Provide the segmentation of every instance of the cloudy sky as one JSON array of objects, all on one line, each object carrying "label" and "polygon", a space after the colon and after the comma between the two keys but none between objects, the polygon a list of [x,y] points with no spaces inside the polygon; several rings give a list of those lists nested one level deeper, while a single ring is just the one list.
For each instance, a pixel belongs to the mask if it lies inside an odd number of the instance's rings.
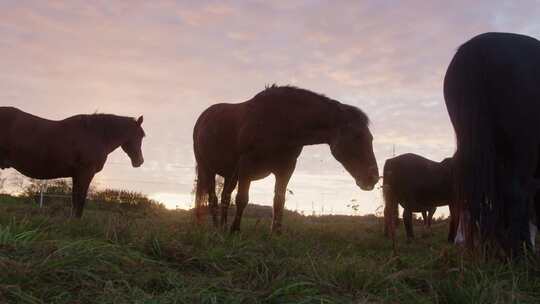
[{"label": "cloudy sky", "polygon": [[[271,83],[295,85],[325,94],[334,99],[360,107],[371,117],[376,156],[381,170],[385,159],[395,154],[414,152],[435,160],[451,155],[454,149],[454,137],[442,97],[442,81],[446,67],[458,46],[475,35],[487,31],[517,32],[540,37],[540,4],[536,1],[397,1],[94,1],[0,1],[0,105],[11,105],[34,114],[52,119],[61,119],[75,114],[101,112],[132,116],[144,115],[146,136],[144,143],[145,165],[138,169],[131,168],[128,158],[120,151],[113,152],[104,171],[97,176],[94,184],[99,187],[113,187],[141,191],[174,207],[190,207],[194,170],[191,135],[195,120],[206,107],[217,102],[240,102],[248,99]],[[287,208],[328,213],[350,213],[349,205],[353,199],[360,205],[361,213],[374,212],[381,203],[380,191],[363,192],[331,156],[327,145],[305,148],[289,187],[295,194],[288,197]],[[273,177],[252,185],[252,202],[270,205],[273,189]]]}]

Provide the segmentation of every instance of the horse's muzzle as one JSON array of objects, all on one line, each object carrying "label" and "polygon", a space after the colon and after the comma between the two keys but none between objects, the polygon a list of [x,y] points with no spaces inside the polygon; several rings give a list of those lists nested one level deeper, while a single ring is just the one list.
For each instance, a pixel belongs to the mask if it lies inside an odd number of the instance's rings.
[{"label": "horse's muzzle", "polygon": [[376,167],[373,167],[369,169],[370,173],[368,177],[366,178],[358,179],[357,178],[356,183],[361,189],[365,191],[369,191],[373,190],[379,179],[379,176],[378,171]]},{"label": "horse's muzzle", "polygon": [[367,183],[357,180],[356,183],[361,189],[365,191],[370,191],[374,189],[375,183]]},{"label": "horse's muzzle", "polygon": [[140,157],[142,158],[140,158],[136,160],[132,160],[132,165],[134,168],[138,168],[138,167],[142,166],[142,165],[144,162],[144,158]]}]

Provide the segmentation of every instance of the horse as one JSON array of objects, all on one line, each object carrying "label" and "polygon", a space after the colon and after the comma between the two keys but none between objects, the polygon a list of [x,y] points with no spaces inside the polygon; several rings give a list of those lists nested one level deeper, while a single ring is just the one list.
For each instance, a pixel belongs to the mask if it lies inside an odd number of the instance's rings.
[{"label": "horse", "polygon": [[197,167],[195,210],[196,219],[200,224],[203,218],[201,205],[208,203],[214,226],[218,227],[218,201],[215,191],[215,176],[219,175],[225,178],[221,198],[221,227],[225,228],[227,224],[227,211],[229,206],[231,193],[238,183],[236,199],[236,213],[229,231],[234,232],[239,231],[243,211],[249,200],[249,188],[252,181],[264,178],[273,173],[275,177],[273,208],[272,232],[280,233],[287,185],[295,168],[297,159],[305,145],[328,144],[332,154],[345,168],[354,179],[360,188],[368,191],[373,189],[379,178],[377,165],[372,146],[373,138],[368,126],[369,122],[368,116],[356,107],[344,104],[320,94],[296,87],[271,85],[247,101],[235,104],[223,103],[212,105],[201,114],[196,123],[193,131],[194,151]]},{"label": "horse", "polygon": [[[455,155],[455,198],[460,213],[469,213],[468,220],[464,222],[466,246],[472,249],[476,243],[503,248],[510,256],[523,254],[523,248],[531,248],[530,234],[528,225],[530,217],[529,204],[538,187],[537,172],[540,142],[540,133],[536,131],[540,125],[540,40],[520,34],[491,32],[478,35],[459,47],[449,65],[444,80],[444,94],[446,106],[456,135],[457,148]],[[475,243],[476,235],[480,238]]]},{"label": "horse", "polygon": [[13,168],[27,177],[39,179],[72,178],[73,183],[71,216],[75,218],[82,217],[88,189],[94,175],[102,170],[106,162],[108,154],[120,147],[129,156],[133,167],[140,167],[144,161],[143,154],[141,150],[142,140],[145,134],[142,128],[143,115],[137,119],[109,114],[78,115],[57,121],[41,118],[22,111],[14,107],[0,107],[0,169]]},{"label": "horse", "polygon": [[384,215],[385,219],[385,235],[394,239],[398,218],[398,204],[404,208],[403,219],[408,241],[414,238],[412,223],[412,212],[422,212],[425,224],[430,228],[431,220],[436,207],[450,205],[450,226],[448,239],[451,243],[454,239],[457,223],[453,214],[452,193],[452,158],[446,158],[440,162],[436,162],[415,154],[407,153],[387,160],[384,165],[383,172],[383,195],[385,203]]}]

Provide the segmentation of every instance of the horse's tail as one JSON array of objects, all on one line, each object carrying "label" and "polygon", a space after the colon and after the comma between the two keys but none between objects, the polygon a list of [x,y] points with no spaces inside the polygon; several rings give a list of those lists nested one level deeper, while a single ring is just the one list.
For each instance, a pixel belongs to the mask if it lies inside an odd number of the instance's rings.
[{"label": "horse's tail", "polygon": [[383,187],[383,196],[385,204],[384,212],[385,230],[385,236],[394,239],[395,237],[395,233],[398,222],[398,203],[394,193],[391,186],[386,183]]},{"label": "horse's tail", "polygon": [[395,237],[395,233],[398,222],[398,199],[396,196],[395,190],[392,186],[393,183],[391,182],[392,178],[389,168],[389,162],[387,161],[384,166],[383,183],[383,197],[385,205],[384,212],[384,223],[385,221],[384,230],[385,236],[394,239]]},{"label": "horse's tail", "polygon": [[196,169],[195,192],[195,198],[194,211],[195,219],[198,224],[202,223],[205,213],[205,208],[207,204],[208,198],[208,186],[206,182],[206,178],[203,176],[205,175],[200,173],[200,168],[197,164]]},{"label": "horse's tail", "polygon": [[493,134],[493,116],[488,98],[485,93],[488,89],[484,81],[486,76],[483,65],[483,59],[477,50],[465,44],[457,52],[449,66],[444,83],[444,93],[447,106],[456,134],[456,147],[454,173],[454,201],[456,210],[460,215],[467,211],[471,215],[468,221],[464,221],[465,242],[471,249],[474,244],[474,232],[479,226],[481,241],[494,238],[497,219],[504,209],[495,185],[496,181],[496,161],[495,146]]}]

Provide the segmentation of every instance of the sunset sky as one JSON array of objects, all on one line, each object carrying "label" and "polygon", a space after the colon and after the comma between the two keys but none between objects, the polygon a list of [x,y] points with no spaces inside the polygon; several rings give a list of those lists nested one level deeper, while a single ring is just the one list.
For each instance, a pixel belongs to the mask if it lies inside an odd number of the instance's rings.
[{"label": "sunset sky", "polygon": [[[147,134],[143,146],[146,161],[142,168],[133,169],[126,155],[120,149],[112,154],[106,167],[95,179],[94,186],[122,188],[143,192],[173,207],[189,207],[192,203],[191,191],[194,177],[194,161],[191,136],[194,123],[200,113],[213,103],[246,101],[269,84],[290,84],[315,91],[363,109],[370,117],[376,155],[381,173],[385,159],[392,156],[394,144],[396,154],[413,152],[438,161],[454,152],[454,137],[442,96],[442,82],[446,68],[457,47],[473,36],[486,31],[518,32],[540,38],[540,3],[533,1],[179,1],[0,1],[0,105],[14,106],[36,115],[52,119],[61,119],[75,114],[100,112],[131,116],[145,115],[144,128]],[[328,146],[305,147],[289,187],[295,194],[288,197],[287,208],[328,213],[350,213],[351,199],[359,202],[361,213],[373,213],[381,203],[380,191],[362,192],[330,153]],[[251,203],[272,204],[273,177],[252,184]]]}]

